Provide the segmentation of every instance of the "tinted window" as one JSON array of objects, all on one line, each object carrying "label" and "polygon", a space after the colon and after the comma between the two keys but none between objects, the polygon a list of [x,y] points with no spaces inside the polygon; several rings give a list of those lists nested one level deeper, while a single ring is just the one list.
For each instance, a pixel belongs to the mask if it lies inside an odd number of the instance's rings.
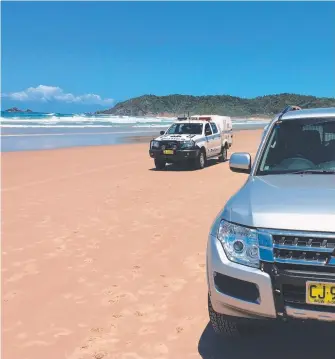
[{"label": "tinted window", "polygon": [[218,133],[218,131],[217,127],[215,123],[211,123],[211,124],[213,131],[214,134]]},{"label": "tinted window", "polygon": [[[211,135],[212,133],[212,131],[209,124],[207,123],[205,126],[205,133],[206,135]],[[208,134],[207,133],[208,131]]]}]

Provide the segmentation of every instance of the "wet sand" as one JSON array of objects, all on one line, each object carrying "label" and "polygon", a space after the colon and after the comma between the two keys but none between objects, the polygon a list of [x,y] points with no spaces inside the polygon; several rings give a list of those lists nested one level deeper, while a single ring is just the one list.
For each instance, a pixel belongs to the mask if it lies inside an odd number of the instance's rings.
[{"label": "wet sand", "polygon": [[[159,127],[134,127],[130,126],[116,127],[111,126],[101,127],[39,127],[34,126],[30,127],[19,128],[11,127],[2,127],[0,136],[1,140],[1,152],[20,152],[25,151],[52,150],[63,148],[83,147],[94,146],[107,146],[119,144],[142,143],[147,142],[158,136],[161,130],[166,130],[167,126]],[[256,130],[263,129],[267,123],[263,121],[261,122],[248,120],[248,122],[233,123],[234,132],[242,130]]]},{"label": "wet sand", "polygon": [[[139,144],[8,153],[2,154],[2,299],[3,359],[87,359],[118,358],[122,359],[181,358],[265,359],[290,358],[334,358],[333,344],[334,332],[310,326],[282,326],[258,335],[251,335],[239,344],[216,339],[208,323],[205,269],[205,253],[208,230],[215,216],[227,200],[244,182],[247,176],[230,172],[228,163],[211,162],[203,171],[185,171],[171,166],[165,171],[153,171],[153,162],[148,155],[148,144]],[[242,131],[235,134],[234,151],[248,151],[255,155],[262,131]]]}]

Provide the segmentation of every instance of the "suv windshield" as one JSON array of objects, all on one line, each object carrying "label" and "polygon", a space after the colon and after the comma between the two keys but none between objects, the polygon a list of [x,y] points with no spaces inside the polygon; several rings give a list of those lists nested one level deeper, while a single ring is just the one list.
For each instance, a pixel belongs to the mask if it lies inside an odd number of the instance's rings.
[{"label": "suv windshield", "polygon": [[303,172],[318,173],[335,173],[335,118],[324,118],[318,119],[308,119],[280,120],[275,123],[262,153],[258,168],[255,175],[262,175],[288,173],[299,173]]},{"label": "suv windshield", "polygon": [[182,123],[178,124],[174,124],[167,130],[167,134],[202,134],[202,130],[203,124],[195,123]]}]

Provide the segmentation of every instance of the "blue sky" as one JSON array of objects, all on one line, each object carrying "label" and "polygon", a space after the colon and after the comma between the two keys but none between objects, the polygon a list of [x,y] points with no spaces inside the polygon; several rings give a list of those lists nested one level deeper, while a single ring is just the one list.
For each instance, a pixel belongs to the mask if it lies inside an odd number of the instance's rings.
[{"label": "blue sky", "polygon": [[105,2],[2,2],[2,108],[10,106],[26,107],[42,111],[89,111],[111,106],[115,102],[146,94],[166,95],[174,93],[200,95],[207,94],[226,94],[244,97],[250,97],[287,92],[331,97],[335,95],[335,3],[328,2]]}]

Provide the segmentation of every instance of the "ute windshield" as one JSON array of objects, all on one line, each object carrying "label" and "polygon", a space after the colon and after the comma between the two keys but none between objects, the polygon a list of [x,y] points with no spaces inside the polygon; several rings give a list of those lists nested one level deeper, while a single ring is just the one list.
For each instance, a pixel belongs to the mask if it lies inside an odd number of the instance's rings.
[{"label": "ute windshield", "polygon": [[262,153],[256,173],[259,176],[265,175],[289,173],[325,173],[335,173],[335,118],[316,118],[310,119],[300,119],[277,121],[274,125],[272,129]]},{"label": "ute windshield", "polygon": [[176,123],[178,124],[174,124],[167,130],[167,134],[194,134],[194,135],[198,134],[202,134],[203,124],[195,123]]}]

